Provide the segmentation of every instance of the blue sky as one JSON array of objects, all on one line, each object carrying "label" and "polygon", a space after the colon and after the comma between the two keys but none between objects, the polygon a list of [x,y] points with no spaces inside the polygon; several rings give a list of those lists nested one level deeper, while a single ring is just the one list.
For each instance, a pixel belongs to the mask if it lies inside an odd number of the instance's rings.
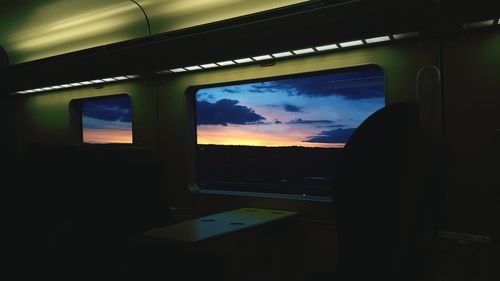
[{"label": "blue sky", "polygon": [[99,99],[90,99],[82,102],[82,119],[83,141],[87,143],[132,143],[132,114],[131,101],[129,96],[119,95],[121,96],[110,97]]},{"label": "blue sky", "polygon": [[323,147],[343,147],[356,127],[372,113],[384,106],[384,79],[382,70],[376,67],[367,67],[340,72],[323,73],[318,75],[217,87],[202,88],[196,93],[197,105],[197,137],[200,144],[242,145],[287,146],[291,145]]}]

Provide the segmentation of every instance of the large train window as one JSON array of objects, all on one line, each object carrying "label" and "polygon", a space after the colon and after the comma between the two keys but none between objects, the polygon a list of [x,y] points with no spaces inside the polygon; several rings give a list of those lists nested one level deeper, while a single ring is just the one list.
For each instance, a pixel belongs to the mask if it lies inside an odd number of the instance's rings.
[{"label": "large train window", "polygon": [[130,96],[124,94],[102,97],[77,100],[78,108],[81,115],[81,140],[83,143],[98,144],[129,144],[133,143],[132,123],[132,108]]},{"label": "large train window", "polygon": [[203,191],[223,191],[306,196],[331,196],[333,176],[344,146],[355,129],[371,114],[384,106],[385,102],[383,70],[376,66],[366,66],[346,69],[276,78],[257,81],[198,87],[194,90],[196,129],[196,178],[198,187]]}]

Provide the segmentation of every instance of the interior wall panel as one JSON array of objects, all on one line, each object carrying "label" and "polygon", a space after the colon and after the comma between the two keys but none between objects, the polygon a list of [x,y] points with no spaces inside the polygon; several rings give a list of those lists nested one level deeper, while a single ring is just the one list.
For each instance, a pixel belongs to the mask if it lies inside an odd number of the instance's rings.
[{"label": "interior wall panel", "polygon": [[116,83],[97,88],[91,87],[87,87],[26,96],[21,97],[18,102],[18,122],[20,145],[24,146],[34,143],[49,143],[70,144],[75,143],[73,127],[78,125],[71,122],[78,122],[78,120],[72,120],[71,113],[70,104],[73,99],[78,99],[111,95],[120,94],[124,93],[130,95],[132,102],[132,114],[134,145],[152,149],[157,148],[157,129],[155,83],[150,84],[137,81],[129,81],[131,82]]}]

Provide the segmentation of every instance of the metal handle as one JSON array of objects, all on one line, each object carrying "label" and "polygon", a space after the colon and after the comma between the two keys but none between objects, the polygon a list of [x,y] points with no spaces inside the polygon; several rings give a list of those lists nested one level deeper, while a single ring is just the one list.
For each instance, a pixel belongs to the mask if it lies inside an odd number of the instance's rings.
[{"label": "metal handle", "polygon": [[416,84],[416,91],[420,117],[420,126],[422,131],[435,135],[443,135],[442,97],[441,80],[441,71],[434,65],[424,65],[417,71]]}]

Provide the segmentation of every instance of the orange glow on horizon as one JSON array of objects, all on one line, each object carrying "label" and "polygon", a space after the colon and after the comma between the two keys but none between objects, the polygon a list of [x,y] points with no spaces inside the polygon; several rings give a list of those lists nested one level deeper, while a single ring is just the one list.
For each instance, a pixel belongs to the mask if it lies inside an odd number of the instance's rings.
[{"label": "orange glow on horizon", "polygon": [[293,146],[310,147],[335,148],[343,148],[346,143],[313,143],[300,141],[307,138],[303,135],[308,135],[308,132],[298,131],[291,131],[286,135],[276,135],[264,130],[248,130],[237,127],[232,127],[230,126],[222,128],[219,127],[219,130],[211,130],[209,126],[200,126],[197,131],[197,144],[230,145],[241,145],[256,146],[279,147]]},{"label": "orange glow on horizon", "polygon": [[104,129],[83,129],[83,142],[88,143],[92,143],[96,144],[101,143],[133,143],[132,136],[132,130]]}]

